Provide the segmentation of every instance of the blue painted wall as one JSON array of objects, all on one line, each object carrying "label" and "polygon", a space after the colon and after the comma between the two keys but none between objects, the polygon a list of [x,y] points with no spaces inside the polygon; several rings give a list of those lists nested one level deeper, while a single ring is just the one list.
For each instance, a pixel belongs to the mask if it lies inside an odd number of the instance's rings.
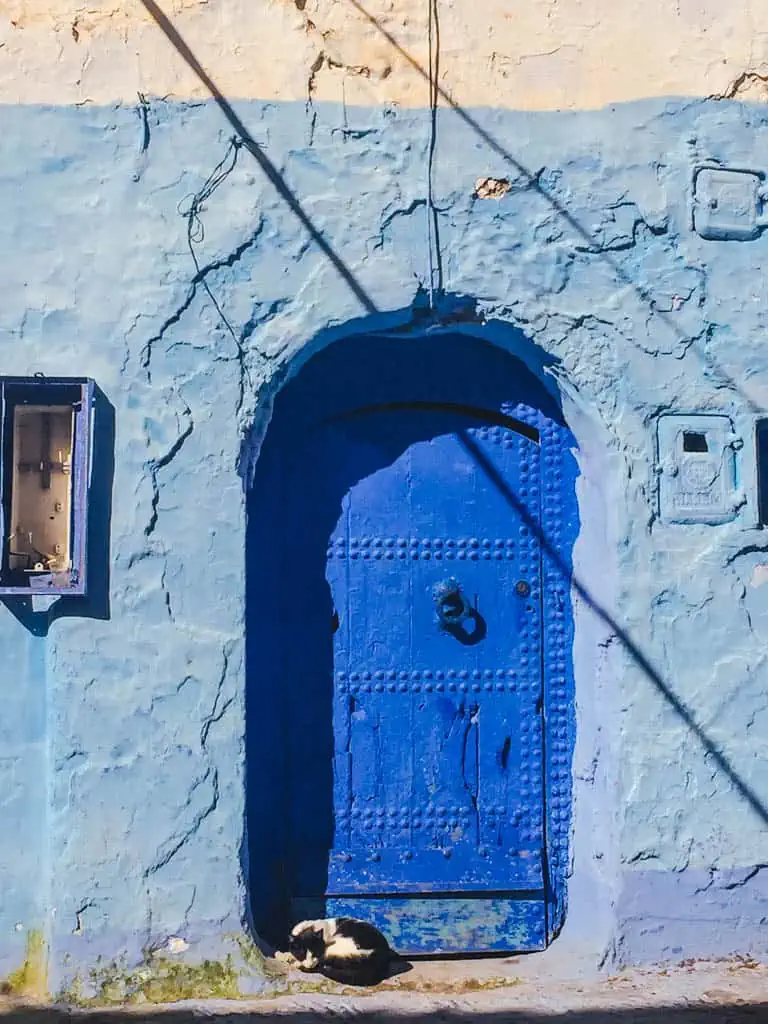
[{"label": "blue painted wall", "polygon": [[[343,279],[244,151],[233,152],[219,114],[211,104],[152,104],[147,138],[138,110],[127,108],[0,108],[1,372],[92,375],[115,410],[116,436],[112,497],[109,619],[96,604],[39,611],[8,602],[0,617],[6,676],[0,764],[2,903],[0,910],[0,970],[18,966],[29,930],[41,929],[50,940],[53,988],[105,955],[137,959],[142,948],[182,936],[193,956],[222,953],[229,933],[243,931],[247,902],[240,856],[244,825],[244,489],[277,386],[313,352],[336,338],[406,322],[426,282],[425,162],[428,112],[242,102],[239,111],[357,284]],[[435,184],[444,291],[469,298],[474,319],[462,327],[512,350],[559,394],[578,445],[581,534],[575,549],[577,735],[569,912],[559,948],[594,961],[768,951],[762,921],[768,911],[765,862],[768,693],[763,635],[768,628],[768,546],[757,526],[752,428],[768,401],[763,334],[768,310],[759,272],[768,241],[706,242],[689,227],[692,168],[707,160],[768,171],[768,113],[731,102],[667,102],[559,115],[471,111],[475,127],[448,112],[440,118]],[[655,418],[660,412],[701,410],[728,413],[739,436],[739,513],[720,526],[672,526],[656,517]],[[511,188],[499,201],[473,197],[477,177],[508,178]],[[189,201],[224,159],[224,178],[199,207]]]}]

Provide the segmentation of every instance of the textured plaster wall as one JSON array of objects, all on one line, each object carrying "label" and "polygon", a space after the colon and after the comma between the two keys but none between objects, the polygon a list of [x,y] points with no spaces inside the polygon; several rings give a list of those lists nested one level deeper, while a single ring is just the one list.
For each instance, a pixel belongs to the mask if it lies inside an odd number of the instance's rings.
[{"label": "textured plaster wall", "polygon": [[[519,109],[582,109],[649,97],[737,94],[764,100],[768,57],[768,29],[760,0],[726,4],[703,0],[544,0],[519,7],[502,0],[440,0],[440,82],[461,104]],[[164,7],[227,95],[273,101],[306,100],[376,106],[387,102],[417,108],[426,102],[427,86],[404,54],[395,51],[383,33],[388,33],[423,67],[428,63],[427,3],[413,5],[409,0],[164,0]],[[103,104],[116,100],[132,102],[138,93],[177,98],[206,98],[204,89],[180,63],[169,58],[168,49],[139,0],[88,5],[72,0],[8,0],[0,11],[0,101],[15,103]]]},{"label": "textured plaster wall", "polygon": [[[3,298],[0,308],[0,370],[4,373],[89,373],[115,408],[117,429],[111,548],[111,618],[45,615],[9,602],[0,615],[5,677],[2,730],[0,963],[17,966],[29,929],[43,929],[51,944],[53,987],[102,955],[138,957],[141,947],[183,937],[193,955],[222,952],[226,934],[241,929],[247,900],[239,863],[243,824],[243,675],[244,513],[242,439],[255,422],[258,439],[276,385],[312,351],[340,336],[402,322],[426,275],[425,160],[429,114],[326,104],[240,104],[243,117],[367,297],[366,309],[243,150],[233,153],[219,112],[212,104],[151,102],[146,106],[0,108]],[[562,951],[630,959],[767,950],[763,920],[768,914],[765,862],[768,785],[767,543],[756,525],[752,439],[753,418],[766,407],[768,359],[760,342],[768,312],[759,272],[768,242],[706,242],[689,229],[691,167],[704,158],[768,170],[768,114],[730,101],[633,103],[596,113],[470,112],[479,126],[532,172],[529,178],[450,111],[440,117],[435,189],[445,291],[476,300],[476,330],[535,364],[537,350],[556,358],[554,379],[579,444],[581,533],[575,554],[578,579],[609,619],[577,597],[575,658],[579,730],[575,762],[574,865]],[[744,501],[736,520],[716,527],[664,525],[655,514],[654,417],[674,408],[727,411],[745,442],[739,458]],[[227,174],[199,210],[188,246],[190,200],[222,159]],[[510,180],[502,199],[476,199],[475,180],[486,175]],[[672,704],[670,692],[688,708],[709,749]],[[621,635],[623,629],[662,680],[661,689]],[[511,342],[504,324],[521,328],[530,343]]]},{"label": "textured plaster wall", "polygon": [[[0,13],[0,234],[4,277],[0,310],[0,373],[88,373],[112,402],[117,426],[111,533],[111,618],[100,618],[96,600],[44,613],[10,601],[0,612],[5,687],[0,742],[0,879],[0,972],[19,966],[30,931],[41,930],[50,943],[53,988],[104,956],[127,955],[183,937],[192,956],[219,955],[246,918],[246,881],[242,878],[244,715],[244,481],[276,387],[313,351],[337,337],[402,322],[427,278],[427,83],[410,61],[427,65],[427,12],[404,2],[168,0],[165,7],[349,272],[346,283],[245,151],[230,148],[228,127],[138,2],[91,9],[75,3],[10,0]],[[767,242],[706,242],[690,230],[691,170],[706,159],[768,172],[768,118],[761,107],[699,96],[764,99],[768,36],[757,4],[542,2],[512,13],[507,3],[440,0],[441,87],[466,108],[475,126],[445,108],[440,115],[434,181],[444,291],[476,302],[474,330],[540,368],[542,352],[557,360],[553,377],[579,445],[581,535],[578,542],[575,658],[578,722],[570,911],[559,949],[599,961],[767,950],[763,922],[768,916],[766,856],[768,544],[756,526],[753,425],[768,403],[762,336],[768,311],[760,275]],[[738,456],[743,505],[734,521],[716,527],[667,525],[656,518],[655,418],[661,411],[726,411],[745,442]],[[475,197],[476,180],[502,178],[499,200]],[[191,201],[221,161],[221,184],[197,204]]]}]

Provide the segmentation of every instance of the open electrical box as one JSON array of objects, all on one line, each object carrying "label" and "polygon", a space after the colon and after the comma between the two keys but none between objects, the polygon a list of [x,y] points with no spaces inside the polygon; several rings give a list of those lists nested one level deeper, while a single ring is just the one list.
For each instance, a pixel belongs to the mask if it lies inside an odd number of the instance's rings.
[{"label": "open electrical box", "polygon": [[92,459],[94,382],[86,378],[26,378],[0,377],[0,526],[2,530],[2,559],[0,563],[0,595],[85,595],[87,582],[87,545],[88,499]]}]

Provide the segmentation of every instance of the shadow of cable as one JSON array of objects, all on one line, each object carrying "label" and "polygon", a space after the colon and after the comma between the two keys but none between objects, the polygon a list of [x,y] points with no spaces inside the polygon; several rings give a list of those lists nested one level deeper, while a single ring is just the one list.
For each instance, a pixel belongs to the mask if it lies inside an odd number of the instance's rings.
[{"label": "shadow of cable", "polygon": [[565,205],[543,187],[540,176],[525,165],[486,129],[464,108],[454,98],[445,88],[434,82],[428,70],[357,0],[348,0],[349,4],[371,24],[403,59],[430,85],[430,93],[434,90],[445,103],[482,141],[488,148],[512,167],[528,188],[540,195],[560,216],[588,247],[588,251],[602,259],[611,269],[621,283],[631,288],[640,299],[649,306],[653,314],[663,321],[680,340],[691,344],[701,361],[728,386],[740,394],[752,412],[763,412],[763,407],[744,391],[740,384],[688,335],[657,305],[651,290],[638,283],[619,261],[612,257],[600,247],[589,231],[569,210]]},{"label": "shadow of cable", "polygon": [[209,91],[244,146],[254,158],[267,178],[298,219],[313,241],[328,259],[363,307],[369,313],[377,312],[376,305],[358,281],[346,263],[330,244],[305,211],[294,192],[289,187],[276,167],[256,141],[224,95],[200,63],[168,17],[154,0],[141,0],[142,4],[189,67]]},{"label": "shadow of cable", "polygon": [[[588,244],[590,251],[607,263],[620,281],[629,286],[678,337],[690,343],[700,357],[727,385],[740,394],[754,413],[763,410],[708,353],[700,351],[695,338],[690,338],[657,306],[650,290],[638,283],[619,262],[600,249],[589,232],[570,212],[567,207],[545,189],[536,175],[503,146],[442,87],[434,83],[429,73],[358,0],[347,0],[436,91],[446,103],[482,140],[490,149],[510,164],[532,189],[536,190],[581,238]],[[311,220],[276,168],[253,138],[226,98],[199,62],[174,25],[154,0],[140,0],[180,55],[210,92],[230,124],[267,177],[364,308],[370,313],[378,312],[377,307],[345,263]],[[640,668],[699,740],[704,748],[764,823],[768,824],[768,811],[755,792],[738,774],[725,756],[696,721],[692,713],[664,680],[640,649],[611,615],[566,568],[544,536],[541,541],[579,595],[597,616],[614,631]],[[463,442],[524,518],[527,514],[471,439],[465,435]],[[530,526],[538,530],[537,523]]]},{"label": "shadow of cable", "polygon": [[[526,187],[536,191],[565,221],[587,246],[587,250],[602,259],[610,268],[620,282],[629,287],[679,339],[694,350],[701,361],[729,387],[740,394],[753,413],[764,410],[715,359],[698,344],[696,336],[690,337],[657,304],[651,291],[638,282],[620,263],[599,246],[586,227],[573,216],[565,205],[543,187],[539,177],[506,148],[452,97],[434,78],[358,0],[348,0],[352,7],[365,18],[430,86],[432,139],[436,139],[437,96],[494,152],[509,164],[525,182]],[[200,63],[177,29],[155,0],[141,0],[142,4],[188,66],[208,90],[244,146],[254,158],[270,182],[298,219],[313,241],[332,264],[367,313],[377,313],[377,307],[347,264],[312,221],[276,167],[253,137],[226,97]],[[442,289],[441,256],[438,252],[439,280]],[[435,208],[432,202],[433,227],[437,229]],[[434,159],[434,152],[430,152],[430,164]]]},{"label": "shadow of cable", "polygon": [[563,577],[590,609],[618,638],[637,665],[699,741],[705,750],[764,824],[768,824],[768,809],[748,783],[741,777],[725,755],[697,722],[692,712],[664,679],[645,654],[609,611],[596,600],[585,585],[570,570],[554,546],[544,534],[540,526],[510,489],[492,462],[469,434],[462,431],[457,436],[465,449],[473,458],[499,492],[537,537],[542,547]]}]

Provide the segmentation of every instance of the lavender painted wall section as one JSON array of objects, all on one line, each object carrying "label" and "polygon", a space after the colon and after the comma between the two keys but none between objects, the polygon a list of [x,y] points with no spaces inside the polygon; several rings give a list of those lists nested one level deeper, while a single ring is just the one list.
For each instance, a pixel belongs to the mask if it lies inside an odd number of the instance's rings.
[{"label": "lavender painted wall section", "polygon": [[[0,772],[5,825],[0,840],[5,895],[0,912],[0,966],[7,972],[21,962],[27,932],[41,928],[50,940],[53,988],[104,955],[138,958],[141,948],[182,936],[194,955],[222,953],[229,933],[243,931],[247,900],[240,862],[244,805],[244,483],[277,386],[314,351],[337,338],[406,322],[426,272],[425,158],[429,121],[427,112],[245,102],[238,110],[357,283],[355,295],[244,152],[232,150],[217,111],[210,104],[0,109],[3,287],[0,372],[89,375],[95,379],[115,409],[116,436],[111,535],[111,618],[35,613],[8,602],[0,617],[6,676]],[[558,392],[579,447],[581,533],[575,552],[577,734],[572,875],[561,949],[593,960],[768,951],[762,921],[768,914],[764,874],[768,772],[766,768],[768,545],[757,525],[753,424],[768,403],[768,360],[760,343],[768,310],[758,277],[768,240],[707,242],[690,228],[693,168],[709,161],[768,172],[768,113],[733,102],[633,103],[589,114],[471,112],[485,136],[451,113],[441,114],[435,188],[445,293],[470,297],[475,319],[462,327],[510,348]],[[738,438],[735,510],[721,525],[671,525],[657,513],[656,419],[660,413],[700,411],[727,414]],[[509,180],[500,200],[474,197],[478,177]],[[223,159],[223,181],[199,206],[190,202]]]}]

